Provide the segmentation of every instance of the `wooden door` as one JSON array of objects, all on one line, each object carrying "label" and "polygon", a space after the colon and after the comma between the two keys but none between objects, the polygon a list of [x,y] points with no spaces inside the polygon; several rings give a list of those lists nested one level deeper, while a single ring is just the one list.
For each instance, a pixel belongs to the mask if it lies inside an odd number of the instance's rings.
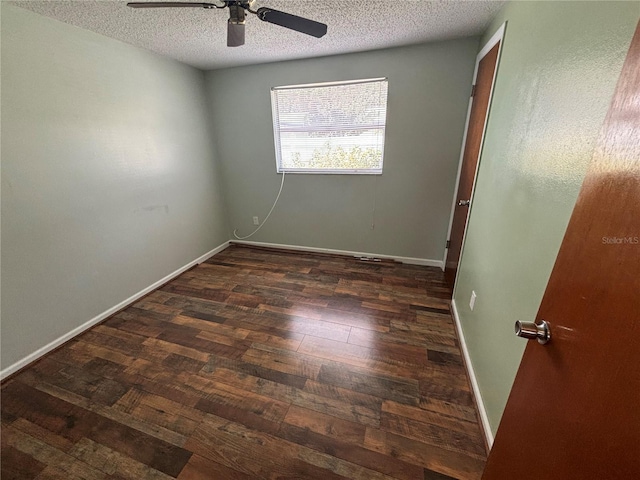
[{"label": "wooden door", "polygon": [[447,253],[445,265],[445,279],[452,289],[456,277],[470,205],[471,199],[484,132],[501,41],[498,41],[487,53],[482,56],[478,64],[472,95],[472,104],[469,116],[463,154],[454,206],[453,217],[447,247]]},{"label": "wooden door", "polygon": [[483,476],[483,480],[640,479],[640,23],[625,63],[588,172],[582,187],[537,316],[551,324],[551,342],[543,346],[531,339],[527,346]]}]

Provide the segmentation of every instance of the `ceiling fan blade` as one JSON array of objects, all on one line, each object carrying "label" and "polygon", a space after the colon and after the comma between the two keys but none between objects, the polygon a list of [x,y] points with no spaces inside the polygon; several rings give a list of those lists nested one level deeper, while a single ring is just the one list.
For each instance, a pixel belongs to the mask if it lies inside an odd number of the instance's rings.
[{"label": "ceiling fan blade", "polygon": [[203,8],[209,9],[212,8],[225,8],[211,3],[180,2],[130,2],[126,5],[132,8],[180,8],[184,7]]},{"label": "ceiling fan blade", "polygon": [[227,25],[227,47],[234,47],[241,46],[245,44],[245,23],[233,23],[230,19]]},{"label": "ceiling fan blade", "polygon": [[261,7],[256,12],[258,17],[265,22],[271,23],[319,38],[323,36],[327,33],[327,25],[308,19],[269,8],[267,7]]}]

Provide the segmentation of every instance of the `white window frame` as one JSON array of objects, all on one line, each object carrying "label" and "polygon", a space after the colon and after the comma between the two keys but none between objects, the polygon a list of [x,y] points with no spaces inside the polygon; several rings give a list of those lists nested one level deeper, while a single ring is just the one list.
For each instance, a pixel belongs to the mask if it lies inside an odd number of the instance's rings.
[{"label": "white window frame", "polygon": [[385,142],[386,138],[386,130],[388,103],[385,107],[385,118],[382,127],[383,132],[381,149],[382,156],[379,169],[335,169],[319,168],[315,169],[293,168],[283,168],[281,165],[282,156],[280,137],[280,126],[278,123],[278,113],[276,96],[276,92],[280,90],[326,87],[367,83],[386,82],[388,87],[388,77],[353,80],[294,85],[271,87],[272,118],[276,159],[276,167],[277,173],[296,174],[338,174],[377,175],[381,175],[383,171]]}]

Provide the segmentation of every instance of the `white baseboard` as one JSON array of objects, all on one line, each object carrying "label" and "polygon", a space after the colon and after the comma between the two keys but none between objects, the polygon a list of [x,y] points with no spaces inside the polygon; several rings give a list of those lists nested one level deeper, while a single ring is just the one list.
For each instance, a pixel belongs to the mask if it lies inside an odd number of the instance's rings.
[{"label": "white baseboard", "polygon": [[281,244],[238,240],[232,239],[230,243],[235,244],[253,246],[275,248],[299,251],[343,255],[358,257],[371,257],[394,260],[402,263],[416,265],[429,266],[443,268],[443,261],[439,260],[408,257],[396,256],[380,254],[368,252],[359,252],[306,246]]},{"label": "white baseboard", "polygon": [[196,265],[200,264],[229,246],[228,241],[219,246],[171,273],[149,286],[77,327],[8,367],[0,371],[0,381],[43,356],[69,340],[100,322],[149,293]]},{"label": "white baseboard", "polygon": [[461,324],[456,305],[455,300],[452,300],[451,304],[451,308],[459,339],[462,352],[464,356],[465,362],[479,413],[486,439],[490,449],[494,443],[494,438],[479,387],[465,339]]}]

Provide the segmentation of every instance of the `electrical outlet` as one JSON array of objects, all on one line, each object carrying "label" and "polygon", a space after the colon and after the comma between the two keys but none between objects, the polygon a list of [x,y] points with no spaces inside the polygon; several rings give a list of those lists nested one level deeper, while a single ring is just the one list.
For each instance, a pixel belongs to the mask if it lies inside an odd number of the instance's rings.
[{"label": "electrical outlet", "polygon": [[469,304],[470,309],[473,311],[475,304],[477,296],[475,292],[476,291],[472,291]]},{"label": "electrical outlet", "polygon": [[254,225],[258,226],[259,224],[259,217],[257,216],[253,216],[253,225]]}]

